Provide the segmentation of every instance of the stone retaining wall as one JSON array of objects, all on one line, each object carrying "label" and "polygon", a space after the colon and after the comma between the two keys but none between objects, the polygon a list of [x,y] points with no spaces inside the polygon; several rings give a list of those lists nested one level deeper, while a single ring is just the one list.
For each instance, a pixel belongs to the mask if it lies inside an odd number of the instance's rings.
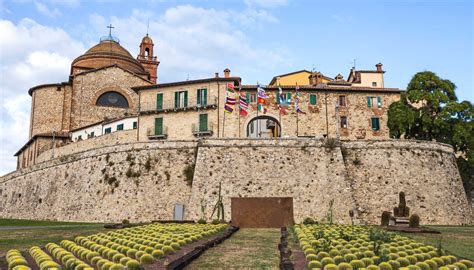
[{"label": "stone retaining wall", "polygon": [[446,145],[430,142],[404,141],[395,140],[343,142],[339,145],[313,139],[252,140],[246,139],[210,139],[197,141],[179,141],[133,142],[80,151],[14,172],[0,178],[0,218],[55,219],[59,220],[115,222],[127,219],[133,222],[160,219],[172,219],[174,205],[179,202],[185,205],[185,219],[197,219],[202,216],[201,205],[205,208],[205,217],[209,218],[217,198],[218,187],[221,182],[226,219],[230,219],[230,197],[293,197],[295,222],[300,222],[308,215],[322,221],[329,214],[329,203],[334,199],[333,214],[335,222],[350,223],[349,210],[356,210],[356,223],[378,223],[383,210],[391,210],[398,202],[398,192],[403,191],[407,194],[408,207],[421,216],[422,223],[441,224],[471,223],[472,219],[471,209],[467,201],[457,169],[452,148]]}]

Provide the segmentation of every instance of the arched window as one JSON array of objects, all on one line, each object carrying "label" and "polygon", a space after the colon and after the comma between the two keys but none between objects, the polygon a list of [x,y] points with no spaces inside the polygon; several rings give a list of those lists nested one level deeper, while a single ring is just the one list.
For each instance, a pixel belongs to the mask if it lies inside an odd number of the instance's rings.
[{"label": "arched window", "polygon": [[149,48],[146,48],[145,51],[145,56],[148,57],[150,53],[150,52]]},{"label": "arched window", "polygon": [[102,94],[97,100],[95,105],[102,106],[116,107],[123,108],[128,108],[129,106],[127,99],[121,94],[117,92],[112,91]]}]

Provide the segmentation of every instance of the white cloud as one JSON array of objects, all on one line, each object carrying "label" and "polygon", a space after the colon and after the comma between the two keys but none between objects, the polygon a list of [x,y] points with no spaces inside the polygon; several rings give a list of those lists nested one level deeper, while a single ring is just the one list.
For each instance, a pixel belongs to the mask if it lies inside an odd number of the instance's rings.
[{"label": "white cloud", "polygon": [[287,0],[244,0],[245,4],[252,7],[273,8],[287,5]]},{"label": "white cloud", "polygon": [[201,78],[213,76],[214,72],[222,72],[227,67],[231,69],[233,75],[249,78],[249,74],[257,74],[262,70],[289,64],[289,53],[283,48],[270,47],[265,44],[253,44],[241,27],[253,24],[275,23],[271,14],[264,10],[251,13],[245,22],[235,16],[238,12],[231,10],[206,9],[189,5],[182,5],[167,9],[164,13],[156,15],[147,10],[132,10],[130,16],[105,18],[99,14],[90,14],[88,23],[78,27],[82,41],[73,40],[63,29],[41,25],[30,19],[24,19],[15,24],[7,20],[0,20],[0,77],[0,146],[0,175],[15,169],[16,160],[12,155],[27,141],[31,100],[27,93],[28,88],[40,84],[61,82],[68,79],[71,61],[85,51],[84,42],[88,47],[96,44],[101,36],[107,34],[106,24],[111,23],[115,26],[113,34],[120,38],[121,44],[135,57],[138,53],[138,46],[147,29],[147,22],[149,17],[149,33],[155,44],[155,54],[161,62],[158,71],[159,82],[166,82],[180,80]]},{"label": "white cloud", "polygon": [[61,13],[57,8],[50,9],[46,4],[36,1],[34,2],[35,6],[38,12],[46,16],[53,18],[57,17],[62,14]]},{"label": "white cloud", "polygon": [[29,122],[31,98],[27,93],[28,89],[39,84],[61,82],[68,79],[70,64],[73,58],[84,52],[84,48],[81,43],[73,39],[62,29],[43,26],[30,19],[23,19],[17,24],[4,20],[0,20],[0,65],[0,122],[0,146],[0,175],[15,169],[16,165],[16,158],[12,156],[28,139]]}]

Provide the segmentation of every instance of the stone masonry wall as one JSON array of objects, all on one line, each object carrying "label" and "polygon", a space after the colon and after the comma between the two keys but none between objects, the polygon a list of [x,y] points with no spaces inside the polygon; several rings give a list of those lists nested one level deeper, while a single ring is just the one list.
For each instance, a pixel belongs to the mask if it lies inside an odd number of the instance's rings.
[{"label": "stone masonry wall", "polygon": [[185,203],[190,195],[191,187],[187,184],[183,171],[187,164],[193,163],[196,149],[194,142],[168,142],[164,144],[160,143],[148,144],[126,144],[96,149],[38,164],[0,178],[0,217],[7,218],[42,219],[99,222],[119,222],[124,219],[128,219],[132,222],[147,221],[155,219],[172,219],[173,208],[175,203]]},{"label": "stone masonry wall", "polygon": [[[173,218],[173,206],[178,202],[185,205],[185,219],[197,219],[201,217],[201,205],[205,206],[205,218],[209,217],[217,198],[218,186],[221,182],[226,218],[230,220],[230,197],[293,197],[295,221],[300,222],[308,215],[320,220],[324,219],[328,212],[329,202],[334,199],[333,215],[336,222],[350,223],[349,210],[358,209],[356,222],[378,224],[383,210],[390,211],[398,202],[398,191],[405,191],[409,208],[421,216],[422,224],[456,224],[472,222],[472,213],[464,193],[451,148],[445,145],[431,142],[401,141],[397,140],[342,142],[341,146],[314,139],[251,140],[246,139],[208,139],[197,141],[176,141],[138,142],[107,146],[83,151],[40,163],[14,172],[0,178],[0,218],[48,219],[111,222],[129,218],[131,222]],[[188,185],[185,171],[191,171],[194,166],[193,186]]]},{"label": "stone masonry wall", "polygon": [[385,141],[352,141],[343,143],[343,150],[348,177],[351,184],[357,207],[360,212],[360,218],[370,223],[379,223],[382,211],[393,211],[394,207],[398,206],[399,200],[398,195],[401,191],[405,192],[408,206],[411,213],[416,213],[420,216],[422,224],[459,224],[472,222],[472,211],[466,196],[457,167],[452,147],[448,145],[423,141],[397,140],[389,140]]}]

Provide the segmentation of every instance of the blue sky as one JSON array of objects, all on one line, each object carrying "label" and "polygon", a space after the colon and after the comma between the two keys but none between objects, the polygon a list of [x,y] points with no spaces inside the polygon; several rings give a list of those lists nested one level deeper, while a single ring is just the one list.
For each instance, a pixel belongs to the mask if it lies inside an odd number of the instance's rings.
[{"label": "blue sky", "polygon": [[98,1],[60,0],[0,0],[0,97],[1,129],[0,174],[13,170],[16,164],[12,155],[27,141],[31,98],[26,94],[29,88],[38,84],[67,81],[70,61],[98,42],[100,36],[108,34],[106,26],[111,23],[116,27],[112,33],[121,40],[121,44],[135,56],[141,39],[146,32],[149,20],[149,32],[155,43],[155,52],[161,62],[157,73],[161,82],[208,77],[228,67],[247,84],[268,83],[273,76],[301,69],[315,69],[332,78],[340,72],[346,78],[355,58],[357,69],[373,69],[376,63],[383,62],[385,73],[385,86],[404,89],[415,72],[430,70],[456,83],[459,100],[474,101],[474,86],[473,1],[320,1],[260,0],[226,1],[125,1],[103,0]]}]

